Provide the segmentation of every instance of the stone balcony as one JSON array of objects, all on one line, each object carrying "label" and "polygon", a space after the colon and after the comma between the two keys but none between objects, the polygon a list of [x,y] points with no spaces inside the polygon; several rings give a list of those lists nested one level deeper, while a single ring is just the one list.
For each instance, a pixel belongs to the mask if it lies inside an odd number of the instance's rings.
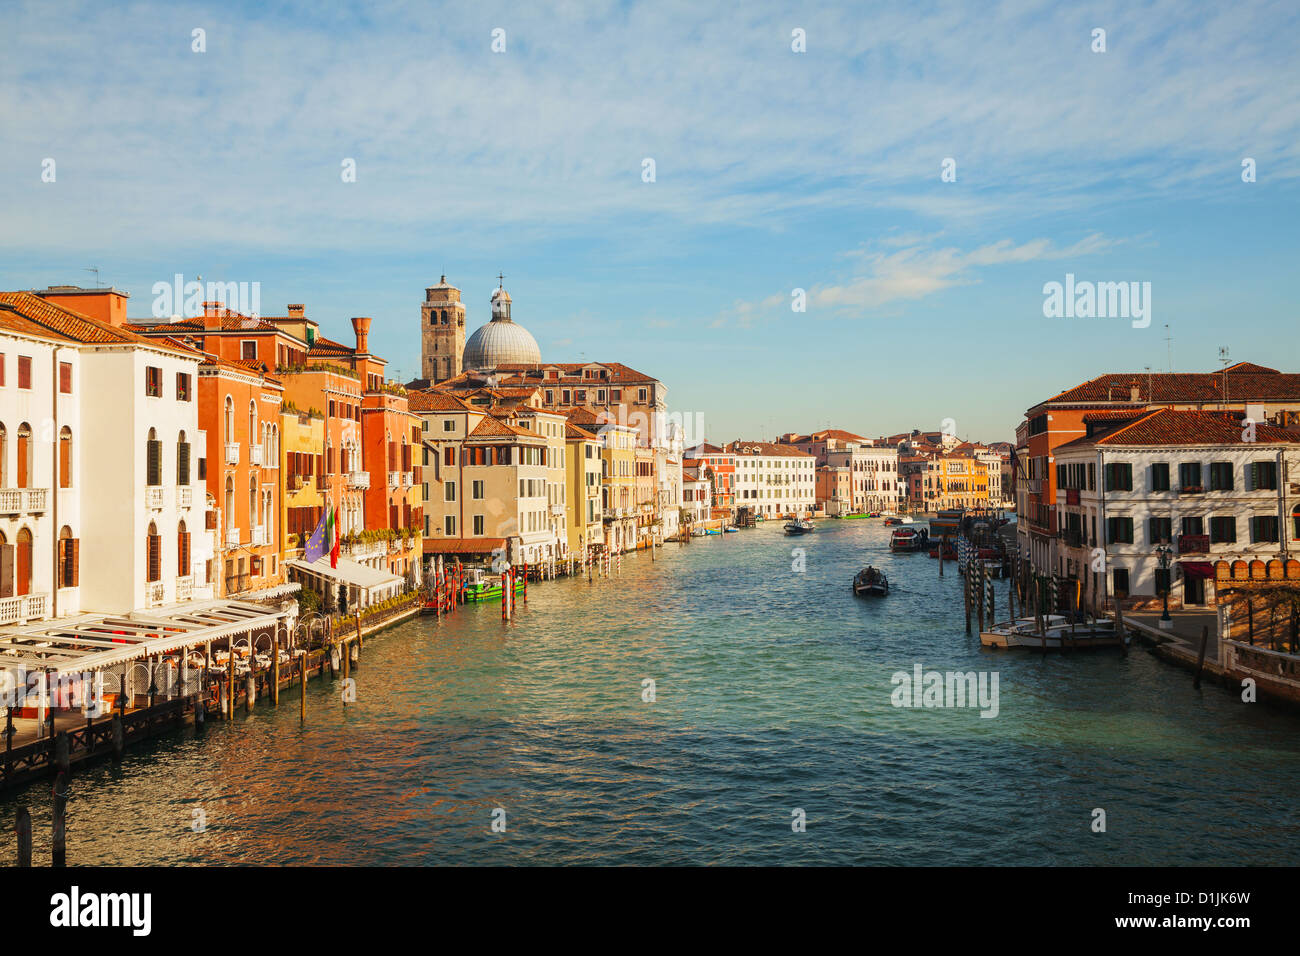
[{"label": "stone balcony", "polygon": [[227,442],[225,445],[225,463],[228,465],[238,465],[240,458],[240,445],[235,442]]},{"label": "stone balcony", "polygon": [[256,444],[251,444],[249,448],[249,465],[261,466],[263,462],[263,446]]},{"label": "stone balcony", "polygon": [[369,489],[370,485],[370,472],[362,471],[349,472],[348,479],[348,483],[352,488],[361,489]]},{"label": "stone balcony", "polygon": [[48,488],[17,488],[0,490],[0,515],[16,515],[42,513],[47,510],[48,496]]},{"label": "stone balcony", "polygon": [[176,490],[176,504],[178,508],[188,508],[192,507],[193,499],[193,489],[189,486],[178,486]]},{"label": "stone balcony", "polygon": [[227,548],[232,548],[239,547],[240,543],[240,528],[227,528],[225,532],[225,544]]},{"label": "stone balcony", "polygon": [[48,594],[28,594],[0,599],[0,625],[22,623],[47,617],[49,612]]},{"label": "stone balcony", "polygon": [[148,486],[145,490],[145,499],[146,507],[151,510],[161,511],[164,507],[165,503],[165,489],[160,486]]},{"label": "stone balcony", "polygon": [[177,576],[175,584],[175,593],[177,601],[187,601],[191,599],[193,595],[193,575],[186,575],[184,576]]}]

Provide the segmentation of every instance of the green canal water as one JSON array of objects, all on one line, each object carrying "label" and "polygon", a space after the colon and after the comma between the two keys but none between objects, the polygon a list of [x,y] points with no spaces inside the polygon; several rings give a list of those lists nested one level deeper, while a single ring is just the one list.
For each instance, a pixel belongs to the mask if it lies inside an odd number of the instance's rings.
[{"label": "green canal water", "polygon": [[[450,619],[420,618],[368,640],[358,672],[357,703],[343,707],[337,681],[310,685],[306,728],[299,726],[296,691],[277,712],[267,705],[201,733],[180,731],[73,777],[67,853],[72,864],[1165,864],[1297,864],[1300,854],[1294,796],[1300,789],[1300,718],[1250,703],[1215,685],[1193,691],[1190,675],[1140,651],[1051,654],[987,651],[963,631],[959,576],[923,555],[889,555],[879,521],[823,521],[814,535],[786,539],[778,525],[666,547],[657,557],[625,557],[620,577],[534,584],[515,621],[503,625],[497,604],[464,608]],[[892,674],[924,670],[997,672],[1000,710],[991,720],[972,708],[902,708],[891,703]],[[11,861],[14,811],[29,805],[38,834],[37,861],[49,861],[50,789],[43,783],[0,800],[5,863]],[[854,599],[847,585],[865,562],[885,567],[896,590],[884,600]],[[1106,813],[1106,833],[1092,832],[1095,807]],[[506,832],[491,831],[495,808],[504,809]],[[792,831],[793,810],[806,813],[806,832]],[[646,678],[655,680],[655,701],[642,700]],[[804,550],[804,572],[792,571],[797,547]]]}]

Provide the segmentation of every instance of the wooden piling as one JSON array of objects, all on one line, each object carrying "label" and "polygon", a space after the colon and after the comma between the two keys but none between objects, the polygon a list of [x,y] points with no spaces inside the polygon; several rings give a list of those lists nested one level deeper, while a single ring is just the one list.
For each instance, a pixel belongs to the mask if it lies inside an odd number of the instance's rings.
[{"label": "wooden piling", "polygon": [[305,700],[308,662],[308,651],[304,648],[299,667],[300,707],[300,723],[305,725]]},{"label": "wooden piling", "polygon": [[27,807],[20,807],[16,813],[15,830],[17,842],[17,866],[30,868],[32,864],[32,844],[33,844],[31,815]]},{"label": "wooden piling", "polygon": [[1120,643],[1120,647],[1126,656],[1127,651],[1127,645],[1125,639],[1126,634],[1123,619],[1122,604],[1120,598],[1116,595],[1115,602],[1116,628]]},{"label": "wooden piling", "polygon": [[272,705],[278,708],[280,683],[280,667],[278,633],[273,637],[272,652]]},{"label": "wooden piling", "polygon": [[1209,633],[1208,626],[1203,626],[1202,637],[1198,657],[1197,666],[1194,679],[1194,688],[1199,690],[1201,681],[1201,676],[1204,665],[1207,652]]},{"label": "wooden piling", "polygon": [[983,562],[967,562],[968,580],[974,578],[974,586],[978,589],[977,604],[979,632],[983,633],[985,629],[984,611],[985,607],[985,598],[982,575],[983,571]]},{"label": "wooden piling", "polygon": [[115,761],[120,761],[122,757],[124,749],[124,730],[120,713],[114,713],[111,723],[111,732],[110,730],[112,754]]},{"label": "wooden piling", "polygon": [[502,571],[501,576],[501,616],[503,621],[509,621],[509,599],[511,583],[508,571]]},{"label": "wooden piling", "polygon": [[56,777],[54,788],[52,837],[52,867],[64,867],[66,863],[66,810],[68,779],[67,774],[60,772]]},{"label": "wooden piling", "polygon": [[67,732],[63,731],[57,734],[54,745],[55,765],[58,772],[66,774],[70,772],[70,744]]},{"label": "wooden piling", "polygon": [[965,613],[965,630],[967,634],[971,634],[971,597],[969,583],[969,574],[963,580],[964,611]]}]

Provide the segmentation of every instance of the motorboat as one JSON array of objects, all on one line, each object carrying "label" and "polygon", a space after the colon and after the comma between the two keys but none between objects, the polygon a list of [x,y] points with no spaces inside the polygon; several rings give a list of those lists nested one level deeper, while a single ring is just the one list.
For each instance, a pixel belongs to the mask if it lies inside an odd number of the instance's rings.
[{"label": "motorboat", "polygon": [[[468,568],[465,572],[464,584],[462,591],[465,601],[470,602],[500,600],[503,591],[500,573],[489,573],[480,568]],[[514,581],[514,590],[518,592],[523,590],[524,582],[521,574]]]},{"label": "motorboat", "polygon": [[1056,649],[1080,647],[1119,646],[1123,642],[1114,621],[1105,618],[1071,623],[1064,615],[1046,615],[1044,631],[1037,630],[1037,622],[1031,617],[994,625],[980,634],[981,644],[986,647]]},{"label": "motorboat", "polygon": [[800,535],[812,532],[814,529],[812,522],[806,519],[796,519],[785,523],[784,530],[786,535]]},{"label": "motorboat", "polygon": [[912,552],[919,551],[925,548],[928,540],[928,536],[923,529],[919,532],[915,528],[905,527],[899,527],[892,532],[889,545],[891,551],[900,552]]},{"label": "motorboat", "polygon": [[852,586],[854,594],[858,596],[886,596],[889,592],[889,585],[888,580],[884,572],[869,566],[859,571],[854,577]]}]

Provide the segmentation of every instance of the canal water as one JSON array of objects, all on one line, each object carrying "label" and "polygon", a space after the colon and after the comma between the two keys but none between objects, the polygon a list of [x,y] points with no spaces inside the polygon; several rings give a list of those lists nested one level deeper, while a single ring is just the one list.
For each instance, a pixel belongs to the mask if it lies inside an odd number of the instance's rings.
[{"label": "canal water", "polygon": [[[418,618],[368,640],[357,673],[357,702],[343,706],[339,682],[310,684],[306,728],[299,726],[296,688],[277,713],[267,705],[202,732],[180,731],[74,776],[69,805],[68,859],[72,864],[1255,864],[1300,864],[1300,824],[1291,801],[1300,789],[1300,718],[1253,704],[1214,684],[1194,691],[1190,674],[1136,649],[1052,654],[984,650],[964,629],[959,575],[922,555],[889,555],[880,521],[820,521],[814,534],[787,539],[777,523],[624,559],[621,576],[533,584],[513,623],[502,624],[498,604],[466,607],[449,619]],[[894,707],[892,675],[923,670],[997,673],[998,716],[981,718],[979,708]],[[16,807],[30,806],[37,832],[37,862],[49,861],[50,788],[43,783],[0,800],[0,845],[9,863]],[[884,600],[854,599],[848,583],[866,562],[885,567],[895,590]],[[496,809],[504,811],[505,833],[491,830]],[[796,809],[807,818],[804,833],[791,828]],[[1094,832],[1095,810],[1105,812],[1105,832]],[[643,700],[647,678],[654,680],[654,702]]]}]

